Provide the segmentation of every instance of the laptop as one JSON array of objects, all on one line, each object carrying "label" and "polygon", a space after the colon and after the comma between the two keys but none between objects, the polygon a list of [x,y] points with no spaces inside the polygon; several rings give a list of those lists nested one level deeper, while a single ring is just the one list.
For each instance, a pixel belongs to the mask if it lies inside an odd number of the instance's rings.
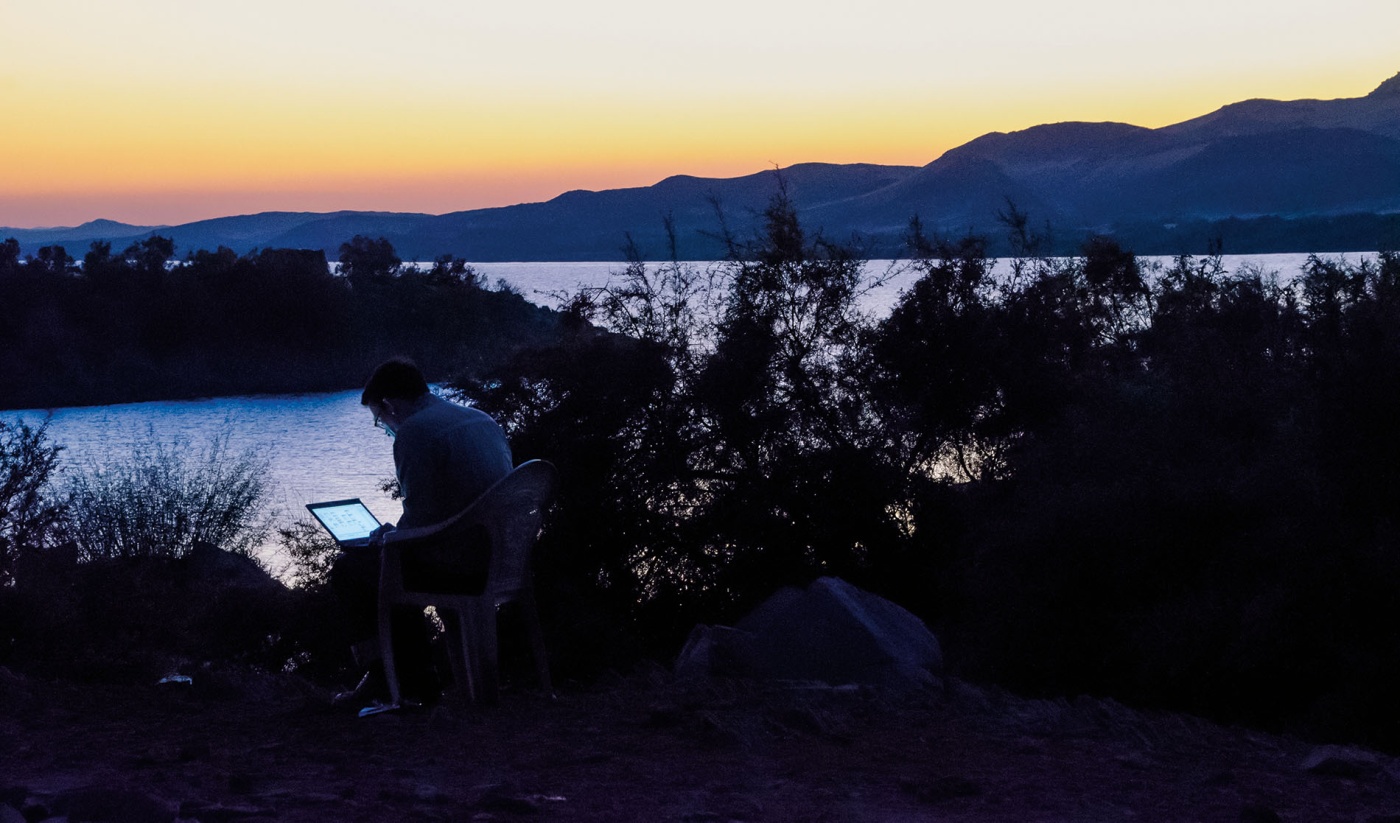
[{"label": "laptop", "polygon": [[342,546],[367,546],[370,534],[381,525],[375,516],[359,499],[350,499],[308,504],[307,508],[318,521],[333,537]]}]

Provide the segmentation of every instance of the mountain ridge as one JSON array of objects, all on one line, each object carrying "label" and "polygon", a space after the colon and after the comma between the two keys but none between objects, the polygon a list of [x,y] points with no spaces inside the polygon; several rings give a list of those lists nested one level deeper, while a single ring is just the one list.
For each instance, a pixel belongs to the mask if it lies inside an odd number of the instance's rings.
[{"label": "mountain ridge", "polygon": [[[924,166],[806,163],[729,178],[671,175],[649,186],[601,190],[570,190],[544,201],[429,215],[381,211],[271,212],[215,218],[174,226],[145,227],[97,219],[74,228],[0,229],[31,254],[41,245],[82,246],[99,239],[119,246],[156,234],[172,237],[181,253],[223,245],[238,251],[281,246],[324,250],[334,258],[341,244],[356,234],[387,237],[406,259],[427,260],[447,253],[482,262],[505,260],[621,260],[630,239],[647,257],[668,255],[667,219],[674,226],[678,254],[691,258],[716,258],[728,253],[723,230],[741,239],[756,231],[765,203],[783,186],[811,230],[839,240],[858,236],[871,250],[894,253],[912,216],[937,234],[996,233],[1008,202],[1068,239],[1099,231],[1134,239],[1128,228],[1271,218],[1315,223],[1345,215],[1396,217],[1395,242],[1400,243],[1400,76],[1399,72],[1364,97],[1329,100],[1245,100],[1157,129],[1116,122],[1050,122],[1011,132],[991,132],[948,150]],[[1371,247],[1392,241],[1377,236]]]}]

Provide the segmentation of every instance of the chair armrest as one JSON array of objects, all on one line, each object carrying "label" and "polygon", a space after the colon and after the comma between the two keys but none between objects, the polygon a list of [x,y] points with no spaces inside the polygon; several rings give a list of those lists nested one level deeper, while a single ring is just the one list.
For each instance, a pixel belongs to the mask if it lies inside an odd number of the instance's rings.
[{"label": "chair armrest", "polygon": [[431,526],[400,530],[389,532],[380,548],[381,582],[386,579],[391,568],[395,570],[395,576],[401,576],[404,559],[414,557],[423,557],[422,552],[440,548],[441,544],[434,544],[431,539],[448,530],[444,526],[451,524],[436,524]]},{"label": "chair armrest", "polygon": [[476,506],[475,502],[446,520],[434,524],[404,529],[395,529],[388,532],[384,535],[383,544],[388,545],[411,542],[433,537],[446,532],[471,515]]},{"label": "chair armrest", "polygon": [[386,546],[407,543],[435,536],[445,531],[452,525],[456,518],[447,521],[431,525],[401,529],[395,529],[385,533],[382,545]]}]

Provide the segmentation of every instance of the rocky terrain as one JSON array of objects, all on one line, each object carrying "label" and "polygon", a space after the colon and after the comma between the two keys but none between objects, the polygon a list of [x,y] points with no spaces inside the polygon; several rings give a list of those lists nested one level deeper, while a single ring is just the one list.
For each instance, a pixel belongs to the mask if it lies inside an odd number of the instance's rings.
[{"label": "rocky terrain", "polygon": [[1036,701],[955,681],[912,693],[723,680],[679,681],[657,669],[586,686],[565,684],[553,698],[532,690],[507,691],[499,706],[482,708],[447,702],[430,709],[363,718],[331,707],[328,694],[291,676],[205,671],[184,682],[129,687],[55,683],[0,670],[0,821],[382,821],[386,820],[769,821],[1400,821],[1400,766],[1390,757],[1354,748],[1326,747],[1171,714],[1139,712],[1102,700]]}]

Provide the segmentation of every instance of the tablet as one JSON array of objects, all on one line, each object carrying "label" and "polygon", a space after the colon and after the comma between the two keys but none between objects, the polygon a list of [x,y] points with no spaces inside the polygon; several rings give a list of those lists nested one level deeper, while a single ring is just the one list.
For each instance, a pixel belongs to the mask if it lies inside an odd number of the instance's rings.
[{"label": "tablet", "polygon": [[307,508],[320,523],[340,545],[367,545],[370,534],[381,525],[375,516],[359,499],[350,499],[308,504]]}]

